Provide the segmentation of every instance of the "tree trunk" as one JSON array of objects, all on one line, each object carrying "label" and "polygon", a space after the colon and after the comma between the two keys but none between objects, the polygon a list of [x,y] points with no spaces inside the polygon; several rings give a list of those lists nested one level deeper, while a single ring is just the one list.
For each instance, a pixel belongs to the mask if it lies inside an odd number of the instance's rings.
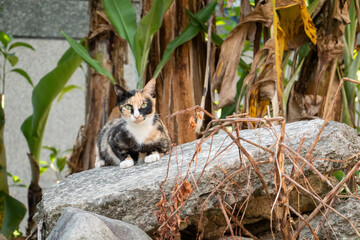
[{"label": "tree trunk", "polygon": [[[73,150],[73,154],[70,160],[70,166],[73,173],[93,168],[95,163],[96,151],[96,141],[98,133],[106,122],[113,108],[116,107],[116,101],[111,82],[104,76],[99,74],[92,69],[89,69],[89,76],[87,80],[86,115],[85,125],[79,132],[78,138]],[[123,77],[124,51],[125,53],[126,42],[117,35],[115,33],[104,12],[101,0],[89,0],[90,28],[88,39],[89,54],[98,61],[113,74],[116,82],[120,85],[126,88],[125,81]]]},{"label": "tree trunk", "polygon": [[[157,79],[157,86],[156,90],[157,96],[157,110],[166,125],[166,116],[167,116],[177,111],[189,108],[195,105],[200,105],[203,88],[206,58],[206,46],[203,33],[199,35],[177,48],[170,59],[165,65],[161,73]],[[207,1],[189,0],[175,0],[172,4],[164,17],[163,24],[160,30],[154,37],[149,56],[149,63],[147,68],[146,77],[147,81],[151,79],[158,63],[159,63],[166,47],[169,42],[178,36],[185,28],[189,20],[184,9],[189,9],[191,12],[196,13],[207,4]],[[195,114],[190,112],[178,116],[174,119],[170,119],[169,124],[169,132],[173,141],[179,144],[185,143],[196,139],[196,134],[194,130],[189,129],[189,121]],[[150,8],[152,0],[144,0],[142,12],[147,12]]]}]

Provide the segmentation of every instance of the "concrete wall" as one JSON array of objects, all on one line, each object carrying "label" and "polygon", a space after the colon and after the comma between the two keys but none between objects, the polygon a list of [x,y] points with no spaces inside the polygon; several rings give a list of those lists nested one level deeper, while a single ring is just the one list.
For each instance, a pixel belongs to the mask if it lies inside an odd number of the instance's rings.
[{"label": "concrete wall", "polygon": [[[27,158],[28,146],[20,130],[21,123],[32,113],[31,94],[33,89],[23,78],[11,72],[6,80],[7,83],[5,91],[6,95],[5,104],[6,123],[4,132],[8,168],[8,172],[20,177],[28,185],[30,184],[31,174],[29,161]],[[78,129],[84,123],[85,115],[85,76],[83,70],[78,69],[71,79],[68,84],[73,84],[81,86],[81,90],[76,89],[71,92],[66,94],[60,102],[54,102],[48,119],[43,142],[43,146],[52,146],[62,150],[65,150],[72,147],[75,141]],[[19,49],[16,53],[19,58],[19,62],[18,66],[26,70],[29,74],[35,84],[39,81],[41,77],[54,68],[59,58],[68,47],[67,42],[60,40],[19,39],[18,40],[25,41],[33,46],[36,50],[35,52],[25,49]],[[41,176],[40,184],[43,190],[55,184],[57,179],[55,174],[50,168],[46,173]],[[12,186],[9,191],[14,197],[20,200],[27,206],[27,188]],[[41,160],[47,161],[50,152],[42,149]],[[24,220],[20,228],[24,231],[25,222]],[[9,183],[13,182],[9,178]]]},{"label": "concrete wall", "polygon": [[[4,9],[0,13],[0,30],[14,36],[16,40],[26,42],[32,45],[37,50],[33,51],[23,48],[18,48],[15,52],[19,59],[18,67],[26,70],[35,84],[47,73],[55,67],[58,60],[69,46],[59,32],[63,30],[71,36],[77,38],[87,36],[89,18],[87,14],[88,1],[74,1],[34,0],[30,1],[14,0],[0,0],[0,6]],[[21,123],[32,113],[31,94],[33,89],[22,77],[14,73],[7,74],[5,92],[6,96],[5,103],[6,124],[4,133],[7,159],[8,172],[22,178],[24,184],[29,185],[31,177],[30,166],[27,156],[28,146],[20,130]],[[43,145],[53,146],[61,150],[72,148],[76,138],[78,130],[85,120],[85,70],[78,69],[71,79],[68,84],[74,84],[80,86],[81,90],[77,89],[65,95],[59,103],[55,101],[50,113],[44,136]],[[55,173],[50,169],[41,176],[40,184],[43,190],[55,184],[57,179]],[[27,206],[27,188],[11,185],[10,190],[11,194]],[[47,160],[50,152],[42,149],[41,160]],[[25,232],[27,215],[20,227],[21,232]],[[9,185],[13,181],[9,179]]]}]

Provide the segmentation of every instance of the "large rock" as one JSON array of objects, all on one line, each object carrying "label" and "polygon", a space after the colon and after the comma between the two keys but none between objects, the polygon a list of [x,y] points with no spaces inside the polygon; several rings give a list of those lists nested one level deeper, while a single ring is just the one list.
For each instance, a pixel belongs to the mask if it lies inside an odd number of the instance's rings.
[{"label": "large rock", "polygon": [[[360,232],[360,200],[355,198],[349,198],[338,204],[333,208],[337,211],[345,217],[343,217],[332,211],[328,214],[326,221],[322,215],[314,218],[310,223],[314,231],[321,220],[323,227],[320,227],[320,231],[316,234],[320,240],[331,239],[339,239],[346,240],[359,239],[359,237],[354,230],[350,225],[349,221],[351,221],[354,227]],[[307,226],[301,233],[300,238],[307,239],[311,239],[312,235],[310,230]],[[325,233],[323,231],[325,228]],[[347,219],[343,218],[346,217]]]},{"label": "large rock", "polygon": [[[155,213],[158,209],[155,204],[159,202],[161,194],[159,186],[166,177],[167,173],[169,156],[165,156],[159,162],[139,165],[128,169],[121,169],[117,167],[108,167],[81,172],[70,176],[44,193],[42,202],[38,206],[39,210],[35,220],[39,223],[42,219],[46,229],[51,230],[65,207],[71,206],[128,222],[138,226],[150,234],[159,226]],[[193,178],[198,178],[201,174],[209,156],[211,161],[207,166],[193,193],[182,212],[183,216],[189,216],[189,227],[184,230],[184,234],[193,234],[190,230],[196,230],[203,202],[220,182],[226,177],[224,170],[229,174],[238,170],[240,162],[238,149],[226,133],[221,133],[214,136],[213,140],[201,144],[201,152],[191,166],[192,175],[188,178],[193,187]],[[329,122],[326,127],[313,153],[313,157],[324,159],[345,159],[360,152],[360,141],[353,129],[344,124]],[[323,123],[322,119],[286,124],[285,143],[297,150],[302,138],[306,138],[301,149],[301,154],[305,156],[315,139]],[[194,155],[197,143],[193,142],[174,148],[169,165],[168,178],[162,187],[168,197],[178,177],[185,174]],[[252,223],[270,217],[271,200],[265,197],[265,191],[257,175],[252,170],[251,175],[252,194],[243,223]],[[205,230],[205,238],[216,238],[226,227],[226,222],[219,207],[218,199],[215,195],[207,202],[202,224]],[[244,173],[236,178],[237,185],[229,181],[218,190],[228,204],[240,206],[247,196],[235,186],[247,189],[248,175]],[[271,147],[277,140],[270,129],[241,130],[241,137],[265,147]],[[331,177],[333,172],[339,169],[345,169],[355,164],[359,160],[355,158],[348,161],[336,162],[314,159],[313,164],[323,175]],[[307,166],[304,171],[314,189],[320,196],[324,196],[330,188],[314,174]],[[274,185],[273,163],[259,165],[259,169],[262,173],[265,181],[272,193]],[[242,141],[241,143],[251,156],[258,161],[268,160],[270,156],[255,146]],[[313,208],[312,200],[301,194],[300,204],[301,210],[307,211]],[[286,161],[285,169],[291,171],[292,165],[290,161]],[[298,208],[298,194],[296,194],[292,203]],[[250,165],[243,155],[242,160],[245,164]]]},{"label": "large rock", "polygon": [[151,238],[139,228],[128,223],[121,221],[112,219],[79,209],[69,207],[64,209],[60,218],[47,238],[47,240],[81,240],[85,239],[108,240],[150,240]]}]

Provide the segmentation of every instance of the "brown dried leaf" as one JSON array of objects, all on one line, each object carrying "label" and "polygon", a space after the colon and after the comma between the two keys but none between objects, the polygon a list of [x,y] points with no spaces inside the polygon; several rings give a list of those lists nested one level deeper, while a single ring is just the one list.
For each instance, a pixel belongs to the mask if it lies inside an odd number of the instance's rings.
[{"label": "brown dried leaf", "polygon": [[197,110],[196,111],[196,118],[199,119],[204,120],[203,113],[201,111]]},{"label": "brown dried leaf", "polygon": [[241,10],[240,8],[241,14],[241,19],[245,18],[248,14],[250,14],[252,10],[249,0],[242,0],[241,3]]},{"label": "brown dried leaf", "polygon": [[[272,21],[272,8],[270,0],[268,3],[260,4],[234,28],[222,45],[218,64],[212,80],[212,93],[216,88],[219,93],[219,103],[218,107],[222,107],[233,103],[236,95],[236,84],[238,79],[237,70],[244,44],[251,24],[259,21],[269,27]],[[223,88],[226,91],[222,91]]]},{"label": "brown dried leaf", "polygon": [[[247,84],[246,96],[245,97],[245,112],[249,112],[251,117],[261,117],[265,115],[268,106],[273,98],[276,91],[276,85],[277,77],[275,67],[275,43],[274,39],[269,39],[265,44],[263,48],[258,51],[255,56],[252,64],[251,71],[244,80],[244,83]],[[261,70],[259,76],[256,75],[259,69]]]},{"label": "brown dried leaf", "polygon": [[197,125],[193,116],[191,116],[190,120],[189,118],[189,123],[188,130],[189,132],[194,131]]}]

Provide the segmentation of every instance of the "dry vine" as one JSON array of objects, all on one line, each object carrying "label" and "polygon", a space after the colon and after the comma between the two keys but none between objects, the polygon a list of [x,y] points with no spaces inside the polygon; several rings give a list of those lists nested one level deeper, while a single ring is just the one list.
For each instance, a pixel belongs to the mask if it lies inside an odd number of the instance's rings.
[{"label": "dry vine", "polygon": [[[219,162],[219,167],[223,171],[225,178],[221,179],[216,179],[218,183],[203,202],[201,212],[196,239],[202,239],[204,235],[202,223],[206,206],[210,199],[217,199],[221,211],[227,224],[227,233],[231,235],[231,239],[235,239],[235,236],[244,235],[257,240],[256,236],[247,229],[242,222],[250,200],[253,195],[252,181],[251,176],[255,174],[261,183],[265,194],[271,203],[271,215],[270,219],[271,229],[281,233],[283,239],[297,239],[301,231],[307,226],[313,235],[314,239],[319,239],[317,235],[321,229],[326,234],[323,222],[328,222],[327,217],[331,211],[345,219],[360,238],[360,233],[349,219],[333,208],[334,200],[344,196],[339,194],[348,180],[354,181],[354,172],[360,168],[360,160],[350,169],[342,180],[334,186],[332,182],[312,165],[313,159],[312,154],[334,108],[335,102],[334,100],[332,106],[316,138],[305,157],[299,154],[305,139],[301,140],[297,150],[293,149],[285,143],[285,121],[282,117],[272,118],[251,118],[241,115],[230,116],[225,119],[217,119],[199,106],[176,112],[168,117],[169,119],[188,112],[195,112],[196,118],[202,117],[202,112],[212,119],[202,133],[202,137],[197,143],[192,158],[188,163],[188,168],[185,174],[180,174],[173,185],[172,194],[167,198],[162,185],[167,182],[171,159],[176,151],[172,151],[169,159],[168,172],[165,179],[160,187],[162,193],[161,200],[157,205],[159,209],[157,215],[160,226],[156,233],[157,239],[180,239],[180,232],[186,224],[187,219],[181,213],[191,197],[196,191],[207,167],[214,161],[219,161],[230,148],[236,146],[239,151],[239,168],[233,172],[227,172]],[[264,127],[272,134],[275,143],[268,148],[240,137],[241,126],[249,123],[253,126]],[[294,190],[307,194],[316,203],[316,207],[309,216],[305,217],[289,203],[290,192]],[[310,170],[332,189],[324,197],[320,197],[311,186],[304,172],[306,167]],[[236,192],[243,194],[245,201],[239,206],[227,204],[225,198],[226,192],[224,188],[229,182],[237,188]],[[271,187],[266,184],[264,174],[259,169],[259,165],[273,163],[273,176],[275,187]],[[199,154],[202,150],[202,145],[205,141],[211,146],[206,162],[200,171],[197,171]],[[229,145],[225,145],[225,139],[221,146],[213,146],[213,136],[223,130],[232,141]],[[254,159],[243,146],[241,142],[253,145],[264,153]],[[315,228],[311,227],[310,221],[322,211],[322,218]],[[246,174],[247,178],[246,190],[238,184],[241,174]],[[289,160],[292,164],[291,172],[287,172],[284,166],[285,158]],[[334,98],[339,94],[344,81],[358,82],[344,77],[341,82]],[[345,160],[335,160],[321,159],[325,161],[337,161],[345,162],[359,157],[360,153]],[[354,194],[348,190],[347,194],[354,198],[360,199],[356,187]],[[190,123],[190,130],[194,130],[196,126],[194,118]],[[280,131],[276,131],[273,123],[280,124]],[[265,155],[269,157],[266,161],[259,159]],[[226,130],[230,125],[233,131]],[[175,154],[176,162],[180,161]],[[360,183],[355,183],[355,187],[360,185]]]}]

